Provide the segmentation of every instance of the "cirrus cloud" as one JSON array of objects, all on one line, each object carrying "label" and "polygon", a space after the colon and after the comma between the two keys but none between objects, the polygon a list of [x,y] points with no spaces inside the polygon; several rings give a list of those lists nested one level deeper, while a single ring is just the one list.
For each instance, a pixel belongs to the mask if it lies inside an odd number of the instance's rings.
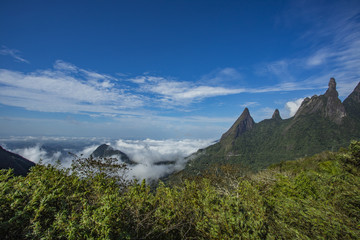
[{"label": "cirrus cloud", "polygon": [[121,110],[142,107],[143,101],[137,96],[125,91],[119,87],[114,87],[115,83],[112,77],[93,72],[79,68],[69,63],[67,63],[59,60],[55,62],[53,69],[45,70],[41,70],[29,73],[18,72],[4,69],[0,69],[0,85],[2,89],[0,96],[0,103],[11,106],[22,107],[29,110],[48,112],[93,113],[121,113]]},{"label": "cirrus cloud", "polygon": [[0,49],[0,54],[3,55],[12,57],[16,61],[25,63],[29,63],[29,61],[23,58],[18,54],[21,52],[15,49],[9,49],[8,47],[4,46],[3,45],[1,51]]}]

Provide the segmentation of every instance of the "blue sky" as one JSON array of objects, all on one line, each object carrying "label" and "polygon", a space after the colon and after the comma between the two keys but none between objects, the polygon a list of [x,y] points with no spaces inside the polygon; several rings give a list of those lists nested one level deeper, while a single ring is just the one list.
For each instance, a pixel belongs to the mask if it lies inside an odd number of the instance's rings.
[{"label": "blue sky", "polygon": [[277,107],[283,118],[292,117],[304,97],[325,93],[330,77],[335,77],[339,93],[342,100],[354,89],[360,78],[360,1],[129,1],[29,1],[3,0],[0,4],[0,136],[34,135],[41,136],[111,137],[128,139],[205,138],[218,138],[227,130],[247,106],[256,122],[270,117]]}]

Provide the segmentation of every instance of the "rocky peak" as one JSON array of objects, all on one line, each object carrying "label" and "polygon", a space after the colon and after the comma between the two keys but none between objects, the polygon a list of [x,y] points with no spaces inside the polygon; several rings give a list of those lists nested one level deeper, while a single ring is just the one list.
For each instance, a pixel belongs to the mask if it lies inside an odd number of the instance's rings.
[{"label": "rocky peak", "polygon": [[283,119],[281,117],[278,109],[276,109],[273,114],[272,117],[272,119],[276,119],[281,120]]},{"label": "rocky peak", "polygon": [[243,112],[240,116],[232,126],[227,132],[223,134],[220,141],[226,139],[224,138],[232,137],[230,138],[235,139],[240,135],[241,135],[247,131],[251,129],[252,129],[255,124],[255,123],[252,117],[251,116],[248,108],[245,108]]},{"label": "rocky peak", "polygon": [[329,84],[328,85],[329,87],[325,94],[325,96],[327,96],[338,97],[338,93],[336,89],[336,83],[335,78],[330,78]]},{"label": "rocky peak", "polygon": [[106,144],[101,144],[92,154],[92,156],[95,158],[105,158],[109,157],[118,156],[120,157],[122,161],[128,164],[134,164],[134,163],[126,154],[119,150],[117,150]]},{"label": "rocky peak", "polygon": [[241,117],[242,117],[246,118],[251,117],[250,113],[248,108],[246,107],[243,112],[240,116]]},{"label": "rocky peak", "polygon": [[347,113],[352,116],[356,118],[360,118],[360,82],[359,82],[352,93],[344,100],[343,104],[345,108]]},{"label": "rocky peak", "polygon": [[316,96],[316,95],[310,98],[306,98],[302,103],[300,107],[294,117],[297,118],[300,116],[310,114],[314,114],[314,113],[322,115],[324,117],[328,118],[332,121],[338,124],[342,124],[342,120],[346,115],[345,108],[338,97],[338,93],[336,89],[336,82],[334,78],[331,78],[329,82],[329,87],[324,95]]}]

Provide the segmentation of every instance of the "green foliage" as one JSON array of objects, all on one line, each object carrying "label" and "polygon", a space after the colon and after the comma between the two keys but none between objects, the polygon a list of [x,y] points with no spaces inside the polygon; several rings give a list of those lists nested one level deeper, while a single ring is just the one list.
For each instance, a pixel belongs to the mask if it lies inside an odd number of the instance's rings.
[{"label": "green foliage", "polygon": [[224,138],[219,142],[202,150],[188,163],[182,174],[187,177],[202,174],[212,165],[221,164],[240,164],[254,172],[265,169],[270,165],[284,161],[293,160],[325,151],[333,151],[342,147],[346,147],[352,139],[359,139],[360,133],[360,123],[359,118],[356,119],[348,117],[344,118],[343,122],[340,126],[319,114],[309,114],[307,115],[283,120],[277,119],[267,119],[255,124],[253,128],[247,131],[235,138]]},{"label": "green foliage", "polygon": [[128,184],[126,180],[126,173],[128,169],[126,164],[119,162],[119,159],[107,157],[103,158],[95,158],[91,155],[89,158],[78,157],[74,155],[75,157],[72,162],[71,168],[74,173],[83,178],[87,178],[88,180],[93,179],[98,179],[109,178],[115,180],[120,186],[124,187]]},{"label": "green foliage", "polygon": [[[124,186],[117,176],[113,176],[111,171],[82,171],[92,167],[99,167],[97,161],[94,166],[81,167],[85,164],[92,164],[92,160],[81,162],[80,168],[75,167],[72,172],[52,166],[36,165],[26,177],[15,177],[11,170],[0,170],[0,234],[3,239],[360,239],[360,142],[352,142],[348,149],[343,149],[337,153],[327,152],[294,161],[282,162],[256,174],[245,176],[228,167],[214,169],[216,173],[194,180],[186,180],[175,186],[167,186],[161,182],[154,191],[144,182],[127,182]],[[120,167],[114,163],[114,170]]]}]

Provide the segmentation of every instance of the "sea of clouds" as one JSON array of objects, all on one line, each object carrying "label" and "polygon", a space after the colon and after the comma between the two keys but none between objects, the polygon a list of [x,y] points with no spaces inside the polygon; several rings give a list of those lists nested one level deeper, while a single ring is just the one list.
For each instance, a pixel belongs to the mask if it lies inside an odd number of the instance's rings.
[{"label": "sea of clouds", "polygon": [[7,150],[18,154],[36,163],[42,162],[44,164],[55,164],[59,161],[62,167],[70,167],[75,155],[79,157],[89,157],[94,150],[100,145],[104,143],[108,144],[113,148],[121,151],[128,155],[136,164],[127,166],[129,169],[126,175],[129,179],[135,178],[140,180],[144,179],[149,180],[156,180],[172,173],[183,169],[186,164],[186,157],[194,153],[199,149],[204,148],[214,143],[214,139],[191,139],[173,140],[175,139],[159,140],[148,139],[142,140],[129,140],[119,139],[115,140],[105,139],[78,139],[56,138],[38,139],[40,138],[18,138],[15,139],[9,138],[0,139],[0,144]]}]

